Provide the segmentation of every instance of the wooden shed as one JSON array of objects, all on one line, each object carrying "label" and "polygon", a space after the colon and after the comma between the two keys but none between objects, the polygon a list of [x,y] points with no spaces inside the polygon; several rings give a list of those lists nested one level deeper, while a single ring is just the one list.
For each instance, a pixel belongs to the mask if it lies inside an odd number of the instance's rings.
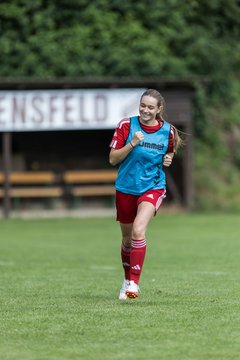
[{"label": "wooden shed", "polygon": [[[4,127],[4,108],[1,102],[5,94],[9,95],[14,92],[35,91],[64,91],[76,90],[87,91],[96,89],[109,90],[119,89],[124,90],[154,88],[160,91],[166,100],[167,110],[167,120],[187,135],[185,136],[186,144],[176,157],[174,166],[167,169],[168,192],[167,203],[176,203],[188,209],[193,208],[193,172],[192,149],[193,137],[192,114],[192,99],[194,92],[193,85],[188,81],[172,81],[155,78],[151,79],[126,79],[74,80],[66,79],[55,81],[0,81],[0,117],[1,143],[2,153],[0,167],[2,177],[0,193],[6,218],[10,212],[12,201],[11,191],[14,197],[14,190],[11,190],[13,174],[17,172],[21,179],[24,173],[30,172],[33,177],[33,172],[38,173],[39,179],[45,179],[46,183],[50,182],[53,196],[58,197],[64,196],[65,192],[63,185],[63,174],[67,171],[88,171],[93,169],[106,170],[110,168],[108,161],[109,144],[112,138],[114,126],[101,126],[101,118],[97,119],[94,126],[87,123],[87,118],[77,127],[71,127],[71,122],[69,117],[69,127],[65,129],[42,127],[35,129],[25,127],[25,108],[14,103],[15,109],[20,117],[24,126],[16,129],[9,127]],[[38,112],[40,124],[40,108],[37,109],[37,101],[39,106],[41,98],[35,97],[35,112]],[[41,200],[41,194],[50,194],[50,190],[41,191],[38,183],[39,197]],[[24,190],[19,192],[15,189],[15,194],[24,194]],[[100,99],[96,106],[103,107]],[[116,118],[115,126],[122,119]],[[33,185],[29,179],[28,187]],[[52,104],[53,110],[57,111]],[[11,120],[14,124],[15,118]]]}]

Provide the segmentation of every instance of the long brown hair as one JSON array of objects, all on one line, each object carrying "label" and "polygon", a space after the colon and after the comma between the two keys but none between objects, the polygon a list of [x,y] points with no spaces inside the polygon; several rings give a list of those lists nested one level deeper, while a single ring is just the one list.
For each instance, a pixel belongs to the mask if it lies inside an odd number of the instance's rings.
[{"label": "long brown hair", "polygon": [[[148,89],[142,94],[141,99],[141,101],[144,96],[149,96],[154,98],[157,100],[157,104],[160,109],[160,113],[155,117],[160,120],[165,121],[166,113],[166,103],[163,97],[160,93],[160,92],[154,89]],[[174,126],[171,123],[171,125],[174,130],[174,145],[176,153],[177,151],[184,143],[183,139],[181,138],[179,134],[179,130]]]}]

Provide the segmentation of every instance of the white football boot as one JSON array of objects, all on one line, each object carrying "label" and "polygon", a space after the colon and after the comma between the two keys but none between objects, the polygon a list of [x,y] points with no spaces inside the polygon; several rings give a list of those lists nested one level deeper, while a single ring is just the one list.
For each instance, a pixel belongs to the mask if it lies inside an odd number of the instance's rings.
[{"label": "white football boot", "polygon": [[132,279],[130,282],[129,280],[129,285],[126,291],[126,296],[130,299],[134,299],[138,297],[139,295],[139,287]]},{"label": "white football boot", "polygon": [[122,285],[122,286],[119,293],[119,300],[126,300],[127,298],[126,292],[129,286],[129,280],[124,279]]}]

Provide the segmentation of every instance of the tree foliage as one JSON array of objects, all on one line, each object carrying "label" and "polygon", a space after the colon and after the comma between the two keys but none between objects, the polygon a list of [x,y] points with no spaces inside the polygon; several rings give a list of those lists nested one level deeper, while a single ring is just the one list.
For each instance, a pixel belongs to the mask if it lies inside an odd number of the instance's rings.
[{"label": "tree foliage", "polygon": [[227,2],[220,0],[203,1],[191,0],[183,1],[175,0],[152,1],[144,0],[140,1],[130,0],[95,0],[91,1],[81,0],[37,0],[33,1],[23,0],[1,1],[0,7],[1,45],[1,62],[0,77],[34,77],[40,78],[77,77],[90,76],[94,77],[119,76],[135,76],[188,77],[194,75],[220,77],[235,75],[239,71],[240,53],[239,33],[240,29],[240,7],[237,1],[231,0]]}]

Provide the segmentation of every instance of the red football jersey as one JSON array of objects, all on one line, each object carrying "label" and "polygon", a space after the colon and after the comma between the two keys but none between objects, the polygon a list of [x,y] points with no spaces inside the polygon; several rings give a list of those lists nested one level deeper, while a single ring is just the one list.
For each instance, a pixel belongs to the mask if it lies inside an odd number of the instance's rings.
[{"label": "red football jersey", "polygon": [[[124,118],[124,119],[120,121],[116,129],[115,130],[110,146],[111,148],[118,149],[122,148],[125,144],[129,133],[130,127],[130,118]],[[174,143],[175,131],[172,125],[171,127],[168,149],[167,148],[167,153],[173,153],[174,151]],[[161,128],[162,124],[164,123],[160,120],[159,120],[157,125],[155,126],[148,126],[141,124],[140,124],[142,128],[144,131],[149,133],[154,132]]]}]

